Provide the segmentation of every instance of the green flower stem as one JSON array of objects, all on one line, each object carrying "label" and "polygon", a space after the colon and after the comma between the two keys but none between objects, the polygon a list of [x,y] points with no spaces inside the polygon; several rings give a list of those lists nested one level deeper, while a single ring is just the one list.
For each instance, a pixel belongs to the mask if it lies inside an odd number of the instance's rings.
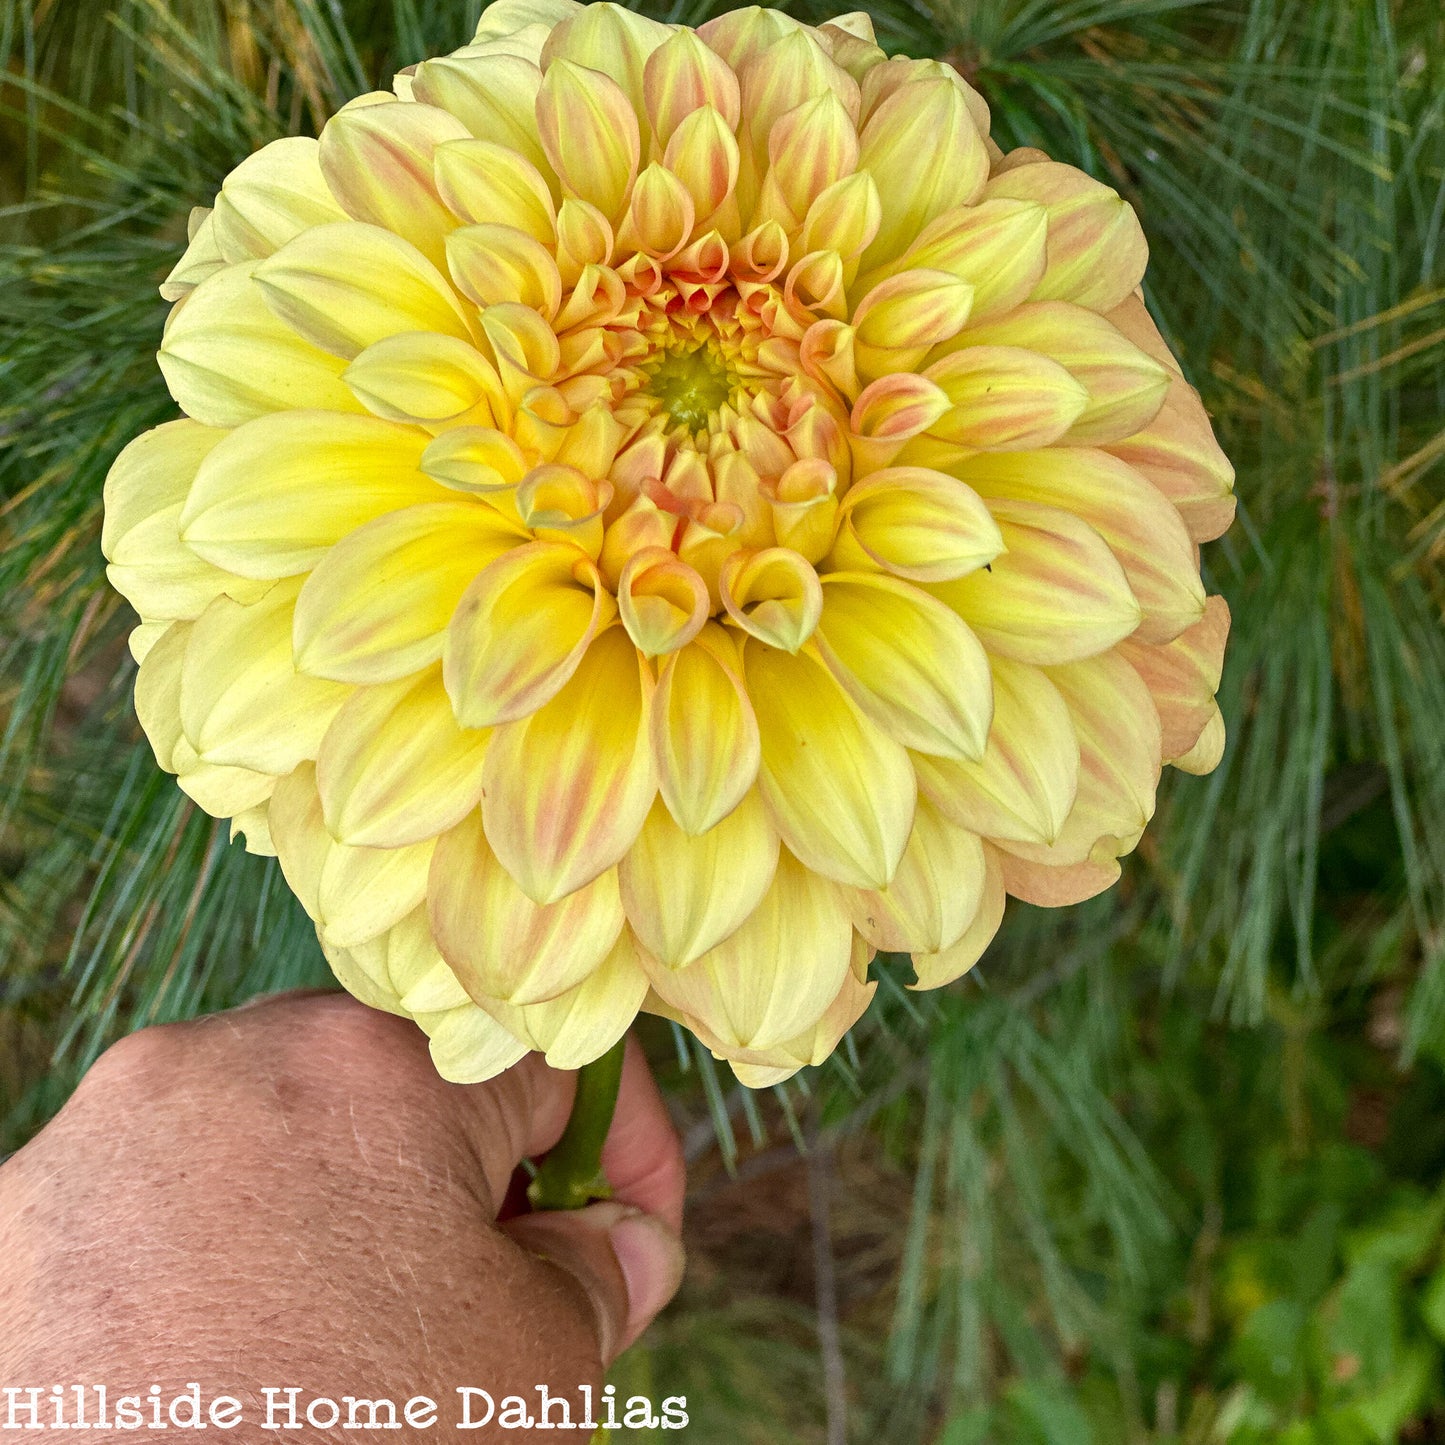
[{"label": "green flower stem", "polygon": [[611,1198],[612,1191],[601,1169],[601,1153],[616,1107],[626,1042],[625,1036],[605,1054],[579,1069],[574,1105],[561,1139],[542,1161],[528,1188],[528,1199],[536,1210],[567,1210],[581,1208],[596,1200]]}]

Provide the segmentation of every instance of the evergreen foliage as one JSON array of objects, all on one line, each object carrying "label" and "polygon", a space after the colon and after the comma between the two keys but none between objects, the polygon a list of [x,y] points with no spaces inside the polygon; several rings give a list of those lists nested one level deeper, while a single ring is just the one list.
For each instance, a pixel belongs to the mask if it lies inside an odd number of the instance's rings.
[{"label": "evergreen foliage", "polygon": [[[1111,894],[1058,915],[1012,903],[1002,936],[971,976],[942,996],[909,994],[907,959],[884,960],[881,999],[834,1062],[759,1100],[727,1086],[706,1055],[660,1027],[648,1040],[694,1130],[694,1264],[684,1296],[618,1375],[691,1400],[696,1441],[820,1441],[826,1438],[813,1274],[836,1272],[850,1440],[1038,1445],[1165,1441],[1341,1445],[1445,1439],[1445,264],[1445,14],[1433,0],[884,0],[872,8],[885,47],[949,57],[989,98],[1002,144],[1036,144],[1101,176],[1136,205],[1153,248],[1148,298],[1239,470],[1240,520],[1205,563],[1236,618],[1221,696],[1231,743],[1212,777],[1173,776],[1152,829]],[[0,836],[0,1149],[14,1147],[54,1112],[90,1059],[120,1032],[328,977],[312,933],[272,862],[247,855],[158,772],[131,712],[128,608],[106,588],[99,546],[101,481],[125,441],[174,413],[153,359],[166,309],[154,289],[183,245],[185,216],[243,156],[276,135],[314,131],[343,100],[471,37],[481,0],[0,0]],[[676,0],[659,18],[697,24],[707,0]],[[802,1184],[833,1180],[828,1216]]]}]

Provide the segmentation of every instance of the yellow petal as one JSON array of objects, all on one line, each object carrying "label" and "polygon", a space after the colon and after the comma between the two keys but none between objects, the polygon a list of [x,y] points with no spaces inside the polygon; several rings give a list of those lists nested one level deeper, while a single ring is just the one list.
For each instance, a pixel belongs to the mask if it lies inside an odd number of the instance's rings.
[{"label": "yellow petal", "polygon": [[613,948],[624,922],[616,872],[610,869],[584,887],[546,905],[537,905],[517,887],[495,856],[483,832],[480,813],[471,814],[439,840],[432,864],[429,899],[432,930],[448,964],[472,997],[484,1003],[494,1000],[520,1005],[547,1001],[577,986],[593,973]]},{"label": "yellow petal", "polygon": [[1043,204],[1048,212],[1047,266],[1033,294],[1034,299],[1067,301],[1100,312],[1108,311],[1132,294],[1143,278],[1148,258],[1148,245],[1133,209],[1112,189],[1073,166],[1044,160],[1036,164],[1019,166],[991,179],[983,191],[985,199],[1000,197]]},{"label": "yellow petal", "polygon": [[1037,203],[988,198],[975,206],[959,206],[947,211],[930,223],[900,257],[859,277],[857,295],[886,277],[906,269],[923,268],[947,271],[974,287],[970,317],[975,324],[1007,314],[1029,297],[1043,274],[1046,262],[1047,211]]},{"label": "yellow petal", "polygon": [[806,651],[795,656],[749,641],[744,654],[745,679],[759,726],[761,745],[760,786],[773,821],[785,844],[806,866],[840,882],[858,887],[885,887],[895,873],[911,830],[915,801],[915,777],[905,749],[864,717],[819,659]]},{"label": "yellow petal", "polygon": [[1058,447],[1030,452],[982,453],[956,465],[956,473],[990,501],[1000,498],[1036,503],[1078,515],[1102,537],[1120,564],[1143,613],[1138,635],[1145,641],[1166,642],[1202,617],[1205,597],[1193,546],[1175,508],[1137,473],[1104,452],[1091,449]]},{"label": "yellow petal", "polygon": [[956,943],[976,917],[984,894],[986,870],[983,846],[977,835],[950,822],[936,807],[921,797],[907,847],[892,883],[884,890],[849,890],[853,926],[876,949],[914,953],[935,953]]},{"label": "yellow petal", "polygon": [[243,576],[267,578],[294,575],[316,565],[327,548],[364,523],[389,512],[420,503],[451,498],[417,469],[427,438],[422,431],[369,417],[294,410],[261,418],[236,429],[203,459],[180,517],[182,540],[202,557]]},{"label": "yellow petal", "polygon": [[692,200],[695,229],[702,229],[695,223],[709,220],[732,194],[737,182],[740,161],[737,141],[722,114],[714,107],[703,107],[686,117],[678,126],[667,145],[663,160],[667,170],[676,177]]},{"label": "yellow petal", "polygon": [[829,553],[836,535],[839,504],[837,495],[838,479],[836,468],[819,457],[807,457],[792,464],[775,480],[766,478],[760,485],[760,492],[769,500],[774,530],[779,544],[815,565]]},{"label": "yellow petal", "polygon": [[444,240],[457,221],[438,195],[434,179],[435,152],[442,143],[472,138],[463,122],[443,109],[428,104],[395,102],[342,110],[328,121],[321,133],[319,149],[320,167],[333,194],[352,218],[382,227],[406,239],[437,267],[445,265]]},{"label": "yellow petal", "polygon": [[467,223],[487,222],[520,230],[545,246],[555,241],[556,209],[545,179],[535,166],[513,149],[492,141],[468,139],[446,142],[438,146],[435,155],[435,179],[439,195],[456,217]]},{"label": "yellow petal", "polygon": [[697,27],[697,33],[710,49],[735,71],[750,57],[772,46],[775,42],[801,28],[801,22],[772,7],[750,6],[721,14]]},{"label": "yellow petal", "polygon": [[912,581],[939,582],[962,576],[990,563],[1004,547],[1001,535],[986,506],[970,486],[947,474],[918,467],[897,467],[875,472],[849,490],[842,507],[843,524],[829,570],[850,570],[872,564]]},{"label": "yellow petal", "polygon": [[618,237],[619,244],[625,252],[639,250],[662,261],[672,257],[691,239],[697,212],[693,196],[684,181],[662,164],[653,163],[642,170],[633,186],[627,214]]},{"label": "yellow petal", "polygon": [[875,63],[867,67],[861,81],[864,120],[871,118],[886,100],[907,84],[927,80],[944,80],[958,92],[979,135],[988,136],[991,122],[989,108],[981,95],[965,81],[954,63],[932,59],[915,59],[903,56],[888,58],[879,56]]},{"label": "yellow petal", "polygon": [[1143,616],[1122,567],[1098,532],[1074,514],[1032,503],[999,500],[990,508],[1004,538],[1005,550],[988,568],[931,589],[962,617],[991,652],[1036,665],[1070,662],[1101,653],[1136,631]]},{"label": "yellow petal", "polygon": [[139,665],[172,624],[167,621],[145,622],[131,629],[127,637],[127,645],[133,660]]},{"label": "yellow petal", "polygon": [[177,771],[174,759],[175,750],[183,735],[180,714],[180,694],[182,670],[192,628],[188,622],[171,624],[149,649],[140,664],[135,683],[134,703],[138,719],[161,768],[172,773]]},{"label": "yellow petal", "polygon": [[469,341],[472,334],[458,300],[440,270],[408,241],[378,226],[352,221],[316,227],[301,234],[256,268],[255,276],[273,313],[313,345],[348,360],[382,338],[412,331],[437,332]]},{"label": "yellow petal", "polygon": [[505,553],[478,575],[463,596],[448,628],[443,655],[446,684],[459,720],[468,727],[489,727],[528,716],[553,698],[573,675],[597,634],[611,620],[615,604],[603,588],[595,566],[573,547],[557,542],[533,542]]},{"label": "yellow petal", "polygon": [[270,822],[279,861],[288,884],[322,931],[325,944],[350,949],[386,931],[415,911],[425,897],[434,841],[393,849],[359,848],[335,842],[326,830],[312,764],[302,765],[278,784],[271,801]]},{"label": "yellow petal", "polygon": [[265,803],[259,804],[232,817],[229,833],[230,842],[242,838],[245,851],[256,856],[275,857],[275,848],[270,836],[269,821],[269,800]]},{"label": "yellow petal", "polygon": [[556,335],[546,321],[530,308],[518,303],[497,303],[487,307],[482,315],[481,327],[496,359],[498,373],[511,400],[518,403],[533,388],[552,379],[560,363],[560,349]]},{"label": "yellow petal", "polygon": [[650,736],[662,798],[679,826],[690,835],[704,834],[737,807],[757,777],[760,755],[757,722],[741,680],[736,653],[722,629],[710,623],[693,643],[667,657],[651,700],[649,719]]},{"label": "yellow petal", "polygon": [[728,615],[739,628],[771,646],[795,654],[811,636],[821,615],[823,599],[816,571],[798,555],[785,548],[770,548],[755,552],[734,552],[722,565],[719,584],[720,595]]},{"label": "yellow petal", "polygon": [[517,1063],[528,1051],[527,1045],[481,1008],[470,1004],[435,1015],[418,1017],[418,1022],[428,1030],[430,1055],[438,1074],[447,1081],[459,1084],[472,1084],[488,1081]]},{"label": "yellow petal", "polygon": [[534,58],[507,54],[459,54],[423,61],[418,67],[412,84],[416,99],[445,110],[458,118],[474,138],[499,145],[519,154],[536,170],[547,165],[537,131],[535,106],[543,75]]},{"label": "yellow petal", "polygon": [[754,214],[759,183],[767,171],[769,139],[774,128],[786,114],[830,91],[838,97],[851,124],[857,121],[860,103],[857,83],[833,62],[815,36],[802,27],[793,26],[772,43],[732,63],[740,82],[742,167],[740,175],[739,202],[741,213],[755,225],[763,216]]},{"label": "yellow petal", "polygon": [[[867,385],[858,396],[850,415],[849,447],[852,453],[855,479],[889,466],[909,440],[928,429],[951,408],[948,397],[936,384],[919,374],[897,373],[880,377]],[[836,375],[841,368],[854,384],[857,379],[856,339],[850,329],[826,343],[835,350],[824,367]]]},{"label": "yellow petal", "polygon": [[390,848],[425,841],[453,826],[480,802],[482,761],[489,735],[457,727],[436,667],[418,677],[357,689],[333,719],[322,740],[316,760],[317,781],[328,831],[339,841],[352,845]]},{"label": "yellow petal", "polygon": [[540,903],[551,902],[583,886],[619,861],[636,838],[657,790],[645,722],[651,679],[624,630],[613,626],[595,640],[566,686],[537,713],[496,730],[484,766],[484,821],[488,839],[506,869],[528,896]]},{"label": "yellow petal", "polygon": [[614,79],[561,58],[548,66],[537,101],[537,127],[546,155],[568,194],[595,206],[608,218],[615,221],[621,214],[638,168],[640,148],[638,118],[627,96]]},{"label": "yellow petal", "polygon": [[1007,896],[1000,853],[984,844],[985,870],[980,901],[967,928],[955,942],[942,950],[930,953],[915,953],[912,960],[917,981],[908,987],[919,990],[938,988],[955,981],[976,963],[996,934],[1002,920]]},{"label": "yellow petal", "polygon": [[510,226],[485,223],[454,230],[447,240],[448,269],[459,290],[482,307],[513,301],[532,308],[550,320],[555,317],[562,301],[562,284],[557,265],[550,251],[528,233]]},{"label": "yellow petal", "polygon": [[819,654],[861,710],[889,736],[906,747],[947,756],[974,759],[982,757],[992,715],[991,687],[987,655],[969,627],[952,609],[912,584],[886,575],[843,572],[828,574],[822,579],[823,609],[816,639]]},{"label": "yellow petal", "polygon": [[[1222,535],[1234,518],[1235,504],[1232,492],[1235,471],[1217,443],[1198,393],[1180,374],[1174,374],[1159,413],[1148,426],[1124,440],[1110,444],[1108,450],[1140,471],[1171,500],[1180,512],[1194,542],[1204,542]],[[1128,338],[1162,362],[1176,367],[1141,299],[1132,296],[1109,314],[1109,320]]]},{"label": "yellow petal", "polygon": [[613,3],[585,4],[572,15],[559,21],[547,39],[540,62],[547,73],[560,58],[609,77],[621,87],[641,128],[648,125],[644,78],[647,59],[673,34],[672,27]]},{"label": "yellow petal", "polygon": [[297,667],[313,675],[360,683],[376,683],[409,676],[442,656],[446,629],[470,583],[491,562],[526,539],[521,530],[484,504],[458,500],[405,508],[360,527],[330,550],[305,582],[297,603],[294,639]]},{"label": "yellow petal", "polygon": [[947,356],[929,368],[927,374],[948,396],[953,408],[930,428],[929,435],[963,448],[985,450],[1020,450],[1047,446],[1061,439],[1085,410],[1089,400],[1087,391],[1064,367],[1040,354],[1013,347],[973,346]]},{"label": "yellow petal", "polygon": [[1158,414],[1171,380],[1171,373],[1131,342],[1106,319],[1082,307],[1058,300],[1024,304],[1006,317],[967,327],[951,345],[965,347],[992,345],[1016,347],[1041,353],[1067,369],[1089,392],[1089,402],[1064,439],[1076,445],[1100,445],[1121,440],[1147,426]]},{"label": "yellow petal", "polygon": [[859,141],[852,117],[838,95],[830,89],[800,104],[780,117],[767,135],[769,168],[761,206],[768,215],[775,209],[767,204],[769,195],[775,193],[780,204],[776,218],[791,226],[805,219],[813,203],[825,190],[854,172],[859,156]]},{"label": "yellow petal", "polygon": [[189,417],[215,427],[236,427],[255,417],[300,406],[346,412],[362,410],[340,379],[343,364],[293,331],[271,311],[256,278],[260,262],[223,268],[197,287],[170,319],[157,357],[169,391]]},{"label": "yellow petal", "polygon": [[[338,948],[322,939],[318,934],[323,954],[335,977],[350,994],[369,1007],[389,1012],[400,1017],[411,1017],[411,1012],[400,1001],[388,976],[385,962],[389,933],[351,949]],[[464,994],[461,1001],[466,1002]]]},{"label": "yellow petal", "polygon": [[226,261],[233,264],[267,257],[308,227],[346,219],[346,215],[327,185],[319,161],[318,141],[309,137],[289,136],[273,141],[248,157],[226,176],[215,204],[212,224],[215,242]]},{"label": "yellow petal", "polygon": [[251,811],[265,804],[274,791],[277,781],[273,776],[249,769],[201,762],[185,739],[181,737],[174,753],[178,787],[204,811],[216,818],[227,818]]},{"label": "yellow petal", "polygon": [[525,474],[527,467],[525,456],[512,438],[492,428],[480,427],[456,427],[444,432],[428,445],[422,457],[421,466],[425,473],[443,485],[454,490],[482,495],[506,491],[516,486]]},{"label": "yellow petal", "polygon": [[972,286],[945,271],[918,269],[903,272],[880,283],[859,301],[853,317],[860,375],[871,378],[888,372],[912,370],[932,346],[953,338],[968,320],[972,301]]},{"label": "yellow petal", "polygon": [[893,258],[909,245],[927,224],[954,207],[973,204],[988,177],[988,156],[962,92],[949,78],[941,77],[907,82],[896,89],[871,115],[862,130],[860,168],[872,173],[882,201],[882,226],[864,257],[865,268]]},{"label": "yellow petal", "polygon": [[579,985],[553,999],[540,1003],[513,1007],[488,1000],[487,1007],[505,1025],[544,1055],[551,1068],[575,1069],[599,1058],[619,1041],[633,1021],[647,993],[648,980],[640,964],[636,943],[624,928],[606,959]]},{"label": "yellow petal", "polygon": [[1127,661],[1112,651],[1095,658],[1048,669],[1048,676],[1065,700],[1080,749],[1079,784],[1074,806],[1055,840],[1046,845],[1010,840],[1002,844],[1007,853],[1040,864],[1074,866],[1090,861],[1110,867],[1115,859],[1133,848],[1152,815],[1161,764],[1162,738],[1158,715],[1145,684]]},{"label": "yellow petal", "polygon": [[683,121],[705,105],[717,111],[729,131],[735,130],[739,121],[740,99],[737,78],[732,69],[703,43],[694,30],[679,27],[648,55],[644,68],[643,83],[646,112],[659,145],[665,148]]},{"label": "yellow petal", "polygon": [[1173,766],[1182,771],[1197,775],[1204,775],[1214,770],[1222,759],[1226,743],[1226,729],[1221,712],[1216,706],[1195,744],[1190,749],[1171,760]]},{"label": "yellow petal", "polygon": [[808,208],[802,228],[800,246],[805,253],[820,250],[831,251],[845,261],[853,260],[866,249],[876,235],[882,219],[881,202],[875,181],[868,171],[860,171],[842,178],[819,193]]},{"label": "yellow petal", "polygon": [[158,290],[164,300],[178,302],[190,294],[200,282],[217,273],[226,265],[215,236],[211,208],[193,207],[190,213],[188,247]]},{"label": "yellow petal", "polygon": [[669,1006],[698,1021],[727,1047],[765,1050],[783,1043],[816,1023],[843,986],[852,951],[852,930],[838,889],[785,852],[779,858],[773,882],[757,908],[727,940],[682,969],[670,969],[644,955],[643,964],[654,990]]},{"label": "yellow petal", "polygon": [[259,601],[244,605],[223,597],[214,601],[193,625],[181,678],[181,719],[185,735],[202,761],[282,775],[315,756],[323,734],[350,691],[346,686],[300,675],[293,666],[291,639],[292,616],[299,583],[299,579],[276,583]]},{"label": "yellow petal", "polygon": [[913,760],[922,793],[956,824],[983,836],[1046,843],[1057,838],[1076,800],[1080,749],[1068,709],[1057,689],[1039,669],[996,657],[991,660],[994,716],[983,758],[976,763],[916,755]]},{"label": "yellow petal", "polygon": [[851,1027],[863,1016],[879,985],[861,981],[851,971],[845,976],[842,988],[822,1016],[811,1026],[772,1050],[733,1050],[728,1060],[736,1077],[745,1087],[757,1089],[774,1086],[792,1076],[802,1067],[822,1064],[833,1052]]},{"label": "yellow petal", "polygon": [[235,576],[200,558],[179,540],[179,523],[183,504],[199,465],[225,433],[183,420],[162,425],[133,440],[118,456],[105,480],[101,549],[108,560],[107,575],[112,584],[146,619],[194,619],[220,594],[251,602],[264,591],[267,584]]},{"label": "yellow petal", "polygon": [[384,338],[363,350],[344,372],[344,381],[369,411],[388,420],[424,423],[451,419],[501,395],[501,383],[494,368],[469,343],[452,336],[421,332],[408,332]]},{"label": "yellow petal", "polygon": [[484,10],[474,36],[474,43],[495,42],[540,30],[549,33],[557,25],[580,13],[584,8],[574,0],[494,0]]},{"label": "yellow petal", "polygon": [[701,577],[669,550],[659,547],[637,551],[623,568],[617,594],[620,618],[638,649],[648,657],[674,652],[698,635],[707,619],[710,605],[706,586]]},{"label": "yellow petal", "polygon": [[1132,639],[1120,645],[1119,654],[1129,661],[1145,682],[1161,717],[1163,759],[1171,762],[1190,753],[1218,712],[1214,699],[1220,681],[1224,650],[1230,624],[1229,608],[1221,596],[1208,597],[1203,618],[1166,645],[1155,645]]},{"label": "yellow petal", "polygon": [[730,936],[753,913],[772,882],[778,859],[778,840],[755,789],[724,819],[700,836],[689,836],[675,824],[661,800],[655,802],[643,828],[619,867],[622,900],[629,922],[642,945],[664,965],[674,968],[686,965]]}]

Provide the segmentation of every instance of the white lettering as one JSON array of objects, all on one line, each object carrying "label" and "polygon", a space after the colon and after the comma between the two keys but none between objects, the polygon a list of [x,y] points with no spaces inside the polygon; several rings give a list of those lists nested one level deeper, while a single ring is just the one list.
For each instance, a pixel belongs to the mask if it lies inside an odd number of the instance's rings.
[{"label": "white lettering", "polygon": [[[539,1384],[536,1388],[540,1396],[538,1415],[535,1428],[548,1430],[560,1428],[569,1430],[574,1428],[570,1418],[570,1405],[564,1397],[552,1397],[547,1386]],[[553,1406],[561,1407],[561,1422],[555,1422],[550,1418]]]},{"label": "white lettering", "polygon": [[[41,1387],[13,1387],[5,1387],[4,1392],[7,1402],[7,1415],[4,1429],[10,1430],[22,1429],[41,1430],[47,1428],[40,1420],[40,1405]],[[16,1420],[17,1410],[28,1411],[28,1421],[23,1424]],[[30,1398],[22,1405],[19,1400],[20,1395],[26,1395]]]},{"label": "white lettering", "polygon": [[419,1396],[408,1400],[404,1409],[404,1417],[406,1424],[420,1428],[430,1428],[436,1424],[438,1409],[438,1403],[429,1397]]},{"label": "white lettering", "polygon": [[[203,1418],[199,1384],[195,1382],[189,1382],[184,1393],[174,1397],[169,1404],[168,1413],[171,1423],[177,1428],[204,1430],[207,1426]],[[177,1409],[190,1406],[190,1419],[182,1420],[177,1417]]]},{"label": "white lettering", "polygon": [[242,1404],[240,1400],[226,1395],[221,1395],[211,1402],[208,1412],[211,1424],[217,1428],[227,1430],[234,1428],[241,1422]]},{"label": "white lettering", "polygon": [[[273,1432],[285,1429],[295,1430],[300,1428],[301,1421],[296,1409],[296,1398],[300,1393],[299,1387],[291,1387],[284,1390],[272,1387],[266,1387],[261,1390],[267,1406],[263,1428]],[[285,1406],[281,1407],[277,1397],[283,1394],[287,1396]],[[278,1419],[278,1408],[285,1408],[285,1419]]]},{"label": "white lettering", "polygon": [[[341,1413],[340,1406],[333,1400],[327,1397],[317,1397],[311,1401],[306,1410],[306,1420],[312,1427],[320,1429],[329,1429],[338,1423]],[[329,1408],[330,1413],[329,1418],[319,1419],[315,1416],[318,1407]]]},{"label": "white lettering", "polygon": [[[345,1429],[393,1430],[400,1429],[396,1403],[388,1399],[363,1399],[347,1395],[342,1398],[348,1408]],[[357,1420],[358,1413],[364,1409],[368,1412],[369,1422],[364,1424]],[[378,1417],[381,1410],[388,1412],[388,1423],[380,1423]]]},{"label": "white lettering", "polygon": [[[496,1409],[496,1404],[493,1398],[486,1390],[473,1387],[457,1387],[457,1392],[463,1399],[463,1417],[458,1423],[458,1429],[474,1429],[483,1427],[491,1421]],[[475,1396],[485,1401],[485,1414],[479,1419],[472,1418],[472,1398]]]}]

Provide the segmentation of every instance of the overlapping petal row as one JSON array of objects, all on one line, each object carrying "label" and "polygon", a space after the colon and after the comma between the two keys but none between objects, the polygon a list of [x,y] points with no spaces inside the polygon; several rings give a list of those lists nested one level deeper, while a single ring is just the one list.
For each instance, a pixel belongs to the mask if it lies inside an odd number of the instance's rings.
[{"label": "overlapping petal row", "polygon": [[535,1048],[562,1067],[596,1058],[643,1008],[681,1021],[750,1084],[769,1083],[827,1055],[869,1003],[868,963],[877,949],[912,952],[920,988],[942,985],[971,967],[996,931],[1007,895],[1049,905],[1083,899],[1110,885],[1150,818],[1162,763],[1207,772],[1224,743],[1215,691],[1229,616],[1201,585],[1196,548],[1230,523],[1232,472],[1140,297],[1147,248],[1132,210],[1109,188],[1035,151],[999,151],[983,100],[946,64],[885,57],[860,15],[811,30],[772,10],[739,10],[692,32],[603,4],[500,0],[470,45],[344,107],[319,138],[275,141],[230,174],[162,292],[173,303],[159,362],[184,417],[138,438],[109,475],[104,545],[113,582],[138,610],[136,708],[162,766],[255,852],[276,854],[342,982],[367,1003],[416,1018],[448,1077],[479,1080]]}]

